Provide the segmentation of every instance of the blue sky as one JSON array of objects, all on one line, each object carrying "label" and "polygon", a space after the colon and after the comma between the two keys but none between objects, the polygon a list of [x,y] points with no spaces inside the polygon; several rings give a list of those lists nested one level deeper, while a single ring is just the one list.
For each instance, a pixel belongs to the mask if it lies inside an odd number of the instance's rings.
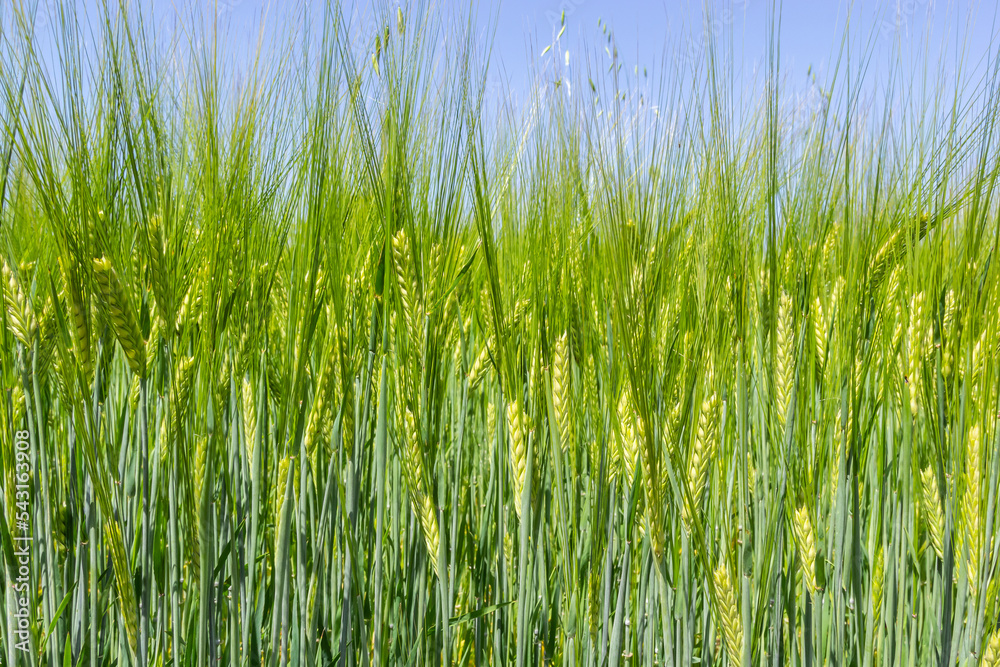
[{"label": "blue sky", "polygon": [[[599,54],[605,44],[605,26],[612,30],[622,62],[628,70],[655,69],[666,49],[693,63],[704,56],[706,0],[484,0],[473,4],[484,49],[491,24],[494,28],[491,87],[521,101],[530,93],[534,73],[553,57],[577,66],[588,51]],[[780,43],[782,72],[792,88],[808,87],[810,69],[822,82],[832,69],[849,16],[855,45],[870,46],[873,57],[867,80],[883,78],[895,46],[904,64],[923,56],[952,69],[963,46],[965,63],[975,65],[994,48],[992,41],[998,32],[996,2],[976,0],[786,0],[781,7]],[[190,21],[191,13],[199,13],[204,20],[218,15],[234,60],[247,58],[246,46],[261,33],[288,38],[301,29],[303,11],[320,12],[326,0],[143,0],[141,5],[156,24],[158,40]],[[732,40],[736,80],[750,86],[766,55],[770,0],[707,0],[714,19],[707,30],[724,41]],[[375,3],[370,0],[345,0],[344,7],[358,25],[372,25]],[[469,7],[469,3],[441,1],[431,4],[446,15]],[[51,10],[61,0],[35,0],[40,4],[39,25],[44,28]],[[543,57],[539,56],[560,31],[563,15],[566,25],[557,46]],[[76,0],[77,7],[91,13],[98,0]]]},{"label": "blue sky", "polygon": [[[740,79],[748,80],[766,60],[770,0],[708,0],[713,19],[705,22],[705,0],[543,0],[539,2],[509,0],[489,6],[496,12],[497,28],[495,51],[507,73],[515,93],[529,85],[528,71],[532,53],[537,54],[558,33],[564,9],[567,27],[562,41],[573,56],[587,45],[603,44],[599,21],[612,27],[625,66],[651,67],[660,62],[665,47],[687,59],[697,60],[705,56],[706,29],[723,41],[732,40],[735,69]],[[810,69],[822,79],[830,71],[837,56],[849,15],[856,44],[871,44],[876,76],[884,73],[892,47],[899,45],[907,56],[923,53],[934,56],[943,51],[946,59],[954,57],[955,43],[967,44],[971,58],[977,59],[989,51],[995,28],[995,2],[916,0],[849,2],[841,0],[786,0],[781,7],[780,43],[782,69],[791,84],[805,84]]]}]

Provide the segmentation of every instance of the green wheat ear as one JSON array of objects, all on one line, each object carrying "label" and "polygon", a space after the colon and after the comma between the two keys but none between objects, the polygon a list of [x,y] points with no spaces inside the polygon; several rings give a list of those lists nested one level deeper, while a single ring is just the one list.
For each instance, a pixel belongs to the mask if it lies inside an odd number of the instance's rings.
[{"label": "green wheat ear", "polygon": [[30,350],[36,329],[35,318],[30,304],[25,295],[17,278],[5,261],[2,268],[3,278],[3,291],[9,326],[16,339]]},{"label": "green wheat ear", "polygon": [[920,292],[911,297],[910,308],[910,323],[907,334],[908,346],[908,383],[911,414],[916,418],[919,414],[921,394],[923,381],[922,374],[922,364],[928,341],[933,339],[933,335],[928,335],[928,320],[924,294]]},{"label": "green wheat ear", "polygon": [[509,440],[510,458],[512,469],[514,492],[513,503],[519,519],[522,513],[521,500],[525,479],[527,457],[526,456],[526,437],[523,411],[520,399],[516,399],[509,402],[506,411],[509,434]]},{"label": "green wheat ear", "polygon": [[491,336],[483,346],[481,351],[477,355],[467,375],[471,387],[476,387],[485,375],[489,365],[491,347],[495,347],[493,338]]},{"label": "green wheat ear", "polygon": [[682,507],[682,521],[687,529],[691,531],[692,512],[698,513],[707,484],[709,468],[717,450],[718,440],[718,396],[714,392],[704,398],[700,408],[695,440],[690,456],[687,473],[687,480],[690,490],[692,504],[689,511],[687,504]]},{"label": "green wheat ear", "polygon": [[485,443],[489,448],[491,455],[494,450],[497,436],[497,413],[496,404],[492,401],[487,403]]},{"label": "green wheat ear", "polygon": [[823,308],[822,302],[818,296],[814,300],[812,310],[815,353],[818,366],[822,366],[827,354],[828,332],[828,323]]},{"label": "green wheat ear", "polygon": [[122,534],[117,520],[112,519],[104,524],[105,539],[111,552],[111,558],[122,617],[124,621],[129,647],[133,655],[137,654],[138,638],[138,610],[131,578],[131,573],[126,556]]},{"label": "green wheat ear", "polygon": [[618,404],[618,409],[620,448],[621,471],[624,475],[624,480],[628,488],[632,486],[635,474],[635,465],[638,454],[638,446],[635,423],[635,414],[629,396],[629,390],[626,386],[622,390]]},{"label": "green wheat ear", "polygon": [[962,499],[962,513],[965,525],[966,543],[968,551],[968,580],[970,595],[974,598],[978,595],[979,585],[980,553],[983,531],[980,504],[982,497],[981,453],[981,430],[978,424],[971,428],[966,440],[965,489]]},{"label": "green wheat ear", "polygon": [[133,373],[140,377],[144,377],[146,367],[145,344],[141,335],[134,312],[115,271],[107,257],[93,260],[95,278],[103,301],[108,309],[114,331],[123,350]]},{"label": "green wheat ear", "polygon": [[727,566],[723,560],[714,572],[713,576],[716,594],[717,614],[721,622],[726,652],[731,667],[737,667],[742,664],[741,659],[743,647],[743,630],[741,616]]},{"label": "green wheat ear", "polygon": [[162,223],[160,214],[154,214],[149,217],[148,232],[149,263],[156,308],[158,316],[163,323],[167,331],[173,331],[176,325],[175,318],[176,306],[174,302],[174,294],[167,271]]},{"label": "green wheat ear", "polygon": [[790,400],[795,371],[793,318],[791,297],[784,290],[779,297],[778,315],[776,333],[777,344],[775,377],[777,416],[780,425],[784,430]]},{"label": "green wheat ear", "polygon": [[406,329],[410,339],[415,345],[419,337],[419,319],[416,281],[413,275],[413,260],[410,242],[404,229],[400,229],[392,239],[391,245],[392,255]]},{"label": "green wheat ear", "polygon": [[71,318],[71,333],[77,362],[83,370],[85,379],[89,385],[93,370],[91,348],[89,318],[89,307],[82,294],[78,266],[67,267],[68,262],[59,256],[59,264],[62,275]]},{"label": "green wheat ear", "polygon": [[995,630],[992,634],[983,653],[982,663],[982,667],[1000,667],[1000,630]]},{"label": "green wheat ear", "polygon": [[241,391],[240,395],[241,403],[241,414],[243,422],[244,448],[247,461],[249,462],[253,460],[253,450],[257,425],[256,402],[253,389],[249,378],[244,377],[241,386]]},{"label": "green wheat ear", "polygon": [[921,471],[922,506],[928,523],[928,530],[932,546],[938,558],[943,558],[944,517],[941,508],[937,477],[930,465]]},{"label": "green wheat ear", "polygon": [[553,371],[553,405],[560,434],[560,444],[564,452],[569,452],[571,458],[575,449],[573,440],[571,392],[570,358],[567,334],[565,332],[556,339],[554,348]]},{"label": "green wheat ear", "polygon": [[881,616],[883,596],[884,592],[884,579],[885,571],[883,547],[879,544],[872,566],[871,579],[871,590],[873,621],[873,627],[878,629]]},{"label": "green wheat ear", "polygon": [[410,410],[406,409],[403,417],[404,437],[405,441],[402,450],[402,472],[408,488],[413,511],[420,523],[428,556],[435,571],[438,571],[438,555],[440,536],[436,512],[424,485],[424,474],[423,457],[415,418]]},{"label": "green wheat ear", "polygon": [[281,522],[283,519],[283,507],[290,475],[294,475],[294,470],[291,466],[295,458],[290,456],[286,456],[279,461],[273,506],[273,522],[276,535],[281,532]]},{"label": "green wheat ear", "polygon": [[955,343],[958,315],[957,303],[953,289],[949,289],[945,296],[944,313],[942,319],[942,375],[947,378],[951,376],[953,369]]},{"label": "green wheat ear", "polygon": [[803,506],[795,510],[793,525],[793,530],[796,543],[802,561],[803,575],[810,594],[815,594],[817,590],[816,573],[815,575],[816,545],[815,536],[807,507]]},{"label": "green wheat ear", "polygon": [[[304,440],[306,453],[313,468],[318,470],[318,454],[323,451],[322,443],[328,422],[329,406],[333,402],[334,388],[339,378],[338,360],[340,355],[336,335],[329,336],[330,340],[324,351],[325,359],[318,378],[313,402],[309,412]],[[246,390],[250,389],[247,383]]]}]

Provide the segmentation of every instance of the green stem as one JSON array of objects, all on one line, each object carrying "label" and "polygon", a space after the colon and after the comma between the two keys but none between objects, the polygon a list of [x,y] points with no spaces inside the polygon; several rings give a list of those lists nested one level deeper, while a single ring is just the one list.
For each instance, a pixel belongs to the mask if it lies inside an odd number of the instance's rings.
[{"label": "green stem", "polygon": [[149,590],[152,579],[152,558],[150,549],[151,533],[149,498],[150,491],[149,472],[149,452],[147,410],[147,378],[143,377],[140,380],[139,431],[139,441],[142,471],[142,524],[140,561],[141,565],[140,581],[142,586],[139,604],[140,634],[138,663],[143,666],[149,663],[148,652],[150,604]]}]

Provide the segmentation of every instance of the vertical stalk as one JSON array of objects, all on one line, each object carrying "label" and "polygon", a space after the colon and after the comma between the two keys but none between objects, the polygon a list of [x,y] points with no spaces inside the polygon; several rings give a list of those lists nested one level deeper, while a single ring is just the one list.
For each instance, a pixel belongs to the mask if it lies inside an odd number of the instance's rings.
[{"label": "vertical stalk", "polygon": [[387,317],[383,327],[383,346],[376,423],[375,444],[376,526],[374,564],[374,607],[373,624],[374,628],[373,661],[374,667],[382,667],[382,631],[383,627],[382,590],[382,558],[385,505],[385,481],[387,430],[387,357],[384,351],[388,333]]},{"label": "vertical stalk", "polygon": [[152,578],[152,557],[150,551],[151,533],[149,499],[150,490],[149,475],[149,454],[147,410],[147,379],[144,375],[140,380],[140,401],[138,418],[139,426],[139,442],[142,471],[142,527],[140,553],[141,573],[140,580],[142,588],[139,602],[140,636],[138,661],[140,665],[149,664],[148,650],[149,632],[149,589]]},{"label": "vertical stalk", "polygon": [[530,582],[528,580],[528,556],[530,552],[528,545],[531,520],[531,492],[533,472],[533,459],[534,437],[527,436],[526,459],[522,496],[520,500],[522,508],[519,531],[518,588],[518,617],[516,667],[523,667],[527,658],[528,646],[528,627]]},{"label": "vertical stalk", "polygon": [[180,611],[181,580],[180,573],[181,549],[178,526],[178,499],[177,458],[178,442],[170,442],[171,462],[170,475],[168,483],[168,549],[170,574],[168,587],[169,591],[171,616],[171,642],[170,655],[175,664],[179,664],[181,657],[181,625],[182,621]]},{"label": "vertical stalk", "polygon": [[241,507],[238,501],[237,495],[241,487],[243,442],[242,423],[238,416],[236,395],[236,377],[230,376],[230,384],[229,475],[225,483],[225,498],[228,505],[225,513],[230,547],[228,564],[230,583],[228,606],[229,624],[228,640],[229,646],[230,667],[239,667],[245,648],[240,642],[241,634],[240,624],[242,620],[240,612],[243,589],[242,580],[242,569],[239,557],[240,549],[237,539],[239,530]]},{"label": "vertical stalk", "polygon": [[274,571],[274,593],[270,641],[272,648],[269,665],[285,664],[288,620],[282,617],[287,615],[283,610],[287,602],[289,584],[288,577],[288,557],[292,506],[294,501],[294,485],[292,477],[294,470],[288,465],[285,493],[281,507],[276,535]]},{"label": "vertical stalk", "polygon": [[262,452],[268,419],[268,404],[266,398],[266,351],[261,351],[257,396],[257,419],[251,465],[251,471],[248,481],[250,489],[250,520],[246,563],[247,571],[247,581],[246,606],[244,613],[242,642],[253,666],[259,666],[261,657],[258,649],[260,639],[261,625],[257,611],[257,601],[255,597],[255,587],[257,579],[257,560],[260,505],[260,482],[262,478]]},{"label": "vertical stalk", "polygon": [[[46,444],[45,429],[38,376],[39,341],[36,335],[32,345],[30,382],[25,377],[25,399],[28,418],[34,420],[34,428],[28,430],[33,450],[32,461],[34,468],[35,485],[41,487],[41,511],[46,532],[44,539],[40,540],[42,546],[46,572],[43,602],[43,616],[46,629],[51,625],[56,609],[56,598],[57,594],[53,543],[54,537],[51,532],[52,521],[49,482],[49,465]],[[47,648],[52,665],[59,665],[61,661],[60,654],[62,647],[59,641],[50,641]],[[29,388],[31,392],[32,400],[28,401]]]}]

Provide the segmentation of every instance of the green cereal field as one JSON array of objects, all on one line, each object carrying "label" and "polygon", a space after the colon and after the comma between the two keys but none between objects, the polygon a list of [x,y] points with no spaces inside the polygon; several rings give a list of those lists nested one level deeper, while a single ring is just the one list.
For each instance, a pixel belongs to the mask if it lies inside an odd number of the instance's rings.
[{"label": "green cereal field", "polygon": [[[385,2],[361,25],[331,1],[312,17],[310,40],[293,36],[236,74],[220,55],[225,34],[191,25],[175,51],[162,48],[137,4],[108,0],[85,20],[68,1],[45,26],[18,0],[0,9],[0,252],[2,259],[0,493],[0,665],[41,667],[560,666],[1000,667],[1000,429],[1000,48],[946,76],[933,51],[920,60],[873,55],[864,34],[846,30],[814,104],[797,104],[781,68],[780,4],[769,9],[768,50],[753,77],[732,67],[726,34],[708,39],[703,60],[666,59],[655,75],[620,65],[614,36],[607,28],[583,67],[560,79],[558,47],[545,86],[521,106],[505,103],[487,83],[491,57],[464,10]],[[865,74],[876,58],[891,76],[876,83]]]}]

